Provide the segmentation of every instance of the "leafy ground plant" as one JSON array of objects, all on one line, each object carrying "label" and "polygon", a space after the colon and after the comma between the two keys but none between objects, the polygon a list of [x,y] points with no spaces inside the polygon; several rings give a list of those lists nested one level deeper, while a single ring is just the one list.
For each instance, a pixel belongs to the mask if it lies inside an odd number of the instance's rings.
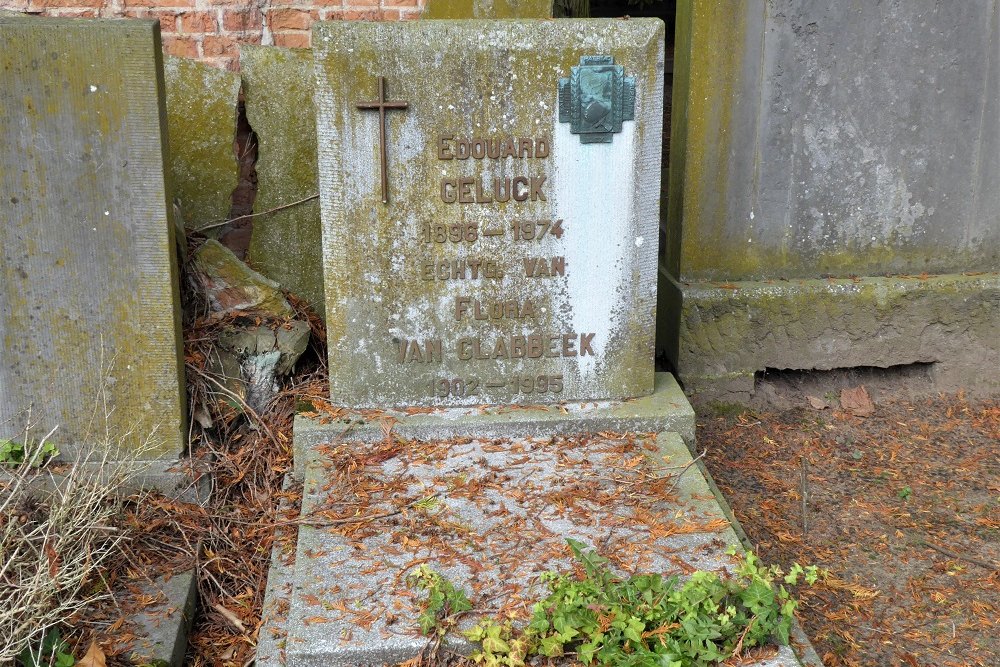
[{"label": "leafy ground plant", "polygon": [[[724,578],[710,572],[696,571],[683,583],[676,577],[664,578],[657,574],[641,574],[622,579],[609,568],[608,561],[576,540],[567,540],[584,573],[583,578],[554,572],[544,575],[549,591],[547,597],[534,606],[532,619],[522,631],[508,621],[484,620],[462,634],[468,639],[482,644],[472,660],[488,667],[520,667],[535,655],[551,658],[572,655],[585,665],[707,667],[774,640],[787,645],[796,603],[785,586],[815,583],[823,573],[814,566],[793,565],[787,573],[774,566],[763,566],[753,553],[743,554],[733,576]],[[421,578],[431,597],[421,624],[427,634],[441,627],[441,612],[448,608],[442,601],[457,597],[454,586],[424,566]]]}]

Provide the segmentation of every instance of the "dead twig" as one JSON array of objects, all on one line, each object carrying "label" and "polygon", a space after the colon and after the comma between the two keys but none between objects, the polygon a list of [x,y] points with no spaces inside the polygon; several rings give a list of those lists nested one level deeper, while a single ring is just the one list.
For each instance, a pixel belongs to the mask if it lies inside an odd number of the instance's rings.
[{"label": "dead twig", "polygon": [[206,230],[215,228],[243,220],[270,214],[293,207],[312,200],[319,198],[319,194],[314,194],[296,201],[256,213],[252,213],[229,219],[214,221],[210,224],[198,228],[197,231],[201,232]]},{"label": "dead twig", "polygon": [[922,546],[929,548],[952,558],[962,560],[977,565],[991,571],[1000,571],[1000,564],[977,559],[969,556],[965,556],[930,542],[921,539],[914,542],[915,545]]},{"label": "dead twig", "polygon": [[669,495],[676,487],[687,470],[696,464],[696,463],[707,455],[707,447],[703,452],[690,461],[676,476],[672,485],[666,491],[664,495]]},{"label": "dead twig", "polygon": [[417,499],[393,511],[375,515],[365,515],[338,519],[316,520],[312,520],[308,517],[303,517],[285,522],[275,523],[275,526],[282,525],[282,523],[304,525],[312,527],[325,527],[353,523],[360,523],[373,521],[398,515],[402,513],[407,509],[419,503],[428,501],[441,495],[438,491],[434,493]]}]

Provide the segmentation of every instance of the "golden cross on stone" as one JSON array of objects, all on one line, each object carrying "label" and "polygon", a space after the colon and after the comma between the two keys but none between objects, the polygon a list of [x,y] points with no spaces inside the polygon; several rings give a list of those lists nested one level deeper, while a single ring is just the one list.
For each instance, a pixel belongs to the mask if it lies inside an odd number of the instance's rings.
[{"label": "golden cross on stone", "polygon": [[378,100],[370,102],[359,102],[355,105],[361,110],[372,110],[377,109],[379,113],[379,133],[382,203],[388,203],[386,132],[386,109],[406,109],[409,103],[405,101],[385,100],[385,77],[378,76]]}]

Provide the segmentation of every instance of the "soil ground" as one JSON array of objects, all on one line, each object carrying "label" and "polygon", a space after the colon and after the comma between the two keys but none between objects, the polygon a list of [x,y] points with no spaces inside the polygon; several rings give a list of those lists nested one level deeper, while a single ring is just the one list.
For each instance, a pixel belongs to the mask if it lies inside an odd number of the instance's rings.
[{"label": "soil ground", "polygon": [[821,394],[815,403],[835,403],[836,408],[799,407],[773,412],[746,412],[724,416],[701,415],[698,424],[699,448],[707,448],[706,465],[765,562],[817,564],[831,571],[832,579],[806,592],[798,616],[827,667],[871,665],[916,666],[1000,665],[1000,401],[969,402],[961,395],[889,400],[875,405],[873,413],[863,418],[839,407],[839,402]]}]

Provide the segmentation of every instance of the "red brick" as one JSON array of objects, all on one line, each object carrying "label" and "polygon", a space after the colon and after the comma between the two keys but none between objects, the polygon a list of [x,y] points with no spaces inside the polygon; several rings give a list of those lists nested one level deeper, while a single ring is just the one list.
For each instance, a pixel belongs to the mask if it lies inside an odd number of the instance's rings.
[{"label": "red brick", "polygon": [[230,37],[211,35],[206,35],[203,40],[203,52],[206,57],[217,56],[236,56],[238,53],[236,42]]},{"label": "red brick", "polygon": [[316,7],[321,7],[340,8],[344,6],[345,0],[313,0],[312,5]]},{"label": "red brick", "polygon": [[163,36],[163,47],[165,52],[170,55],[191,58],[197,58],[199,54],[197,40],[192,37]]},{"label": "red brick", "polygon": [[261,30],[262,26],[262,13],[255,7],[238,11],[228,10],[224,10],[223,15],[223,30],[230,31],[242,32],[254,30]]},{"label": "red brick", "polygon": [[271,10],[268,14],[268,26],[273,31],[296,30],[302,30],[309,29],[314,21],[318,18],[318,13],[302,10],[286,8],[282,9]]},{"label": "red brick", "polygon": [[309,48],[311,33],[308,31],[298,31],[296,32],[287,32],[274,34],[274,46],[292,48]]},{"label": "red brick", "polygon": [[417,7],[417,0],[383,0],[383,5],[386,7]]},{"label": "red brick", "polygon": [[345,0],[345,7],[351,9],[358,8],[379,7],[379,0]]},{"label": "red brick", "polygon": [[375,21],[380,20],[380,12],[377,10],[349,10],[344,10],[343,19],[346,20],[354,20]]},{"label": "red brick", "polygon": [[46,16],[57,17],[80,18],[97,18],[99,13],[98,10],[92,9],[81,9],[75,8],[73,9],[54,9],[46,12]]},{"label": "red brick", "polygon": [[408,21],[420,19],[421,12],[418,8],[417,10],[407,11],[400,11],[400,20],[404,21]]},{"label": "red brick", "polygon": [[218,30],[217,15],[213,12],[208,12],[197,11],[193,12],[182,12],[178,17],[180,20],[180,32],[188,34],[203,33],[216,34]]},{"label": "red brick", "polygon": [[238,59],[233,57],[209,57],[202,59],[202,62],[207,65],[217,68],[236,72],[239,69],[238,64]]},{"label": "red brick", "polygon": [[161,34],[168,33],[172,33],[176,32],[177,26],[177,17],[175,14],[168,12],[151,12],[146,15],[147,18],[159,19]]},{"label": "red brick", "polygon": [[132,8],[154,8],[171,7],[186,8],[194,6],[196,0],[123,0],[124,7],[127,9]]},{"label": "red brick", "polygon": [[41,0],[40,6],[49,9],[80,8],[93,8],[98,9],[103,7],[105,0]]},{"label": "red brick", "polygon": [[320,10],[320,20],[330,20],[330,21],[343,19],[343,10],[339,9],[324,9]]},{"label": "red brick", "polygon": [[381,20],[386,21],[396,21],[400,20],[400,14],[399,10],[393,10],[387,9],[382,11]]}]

